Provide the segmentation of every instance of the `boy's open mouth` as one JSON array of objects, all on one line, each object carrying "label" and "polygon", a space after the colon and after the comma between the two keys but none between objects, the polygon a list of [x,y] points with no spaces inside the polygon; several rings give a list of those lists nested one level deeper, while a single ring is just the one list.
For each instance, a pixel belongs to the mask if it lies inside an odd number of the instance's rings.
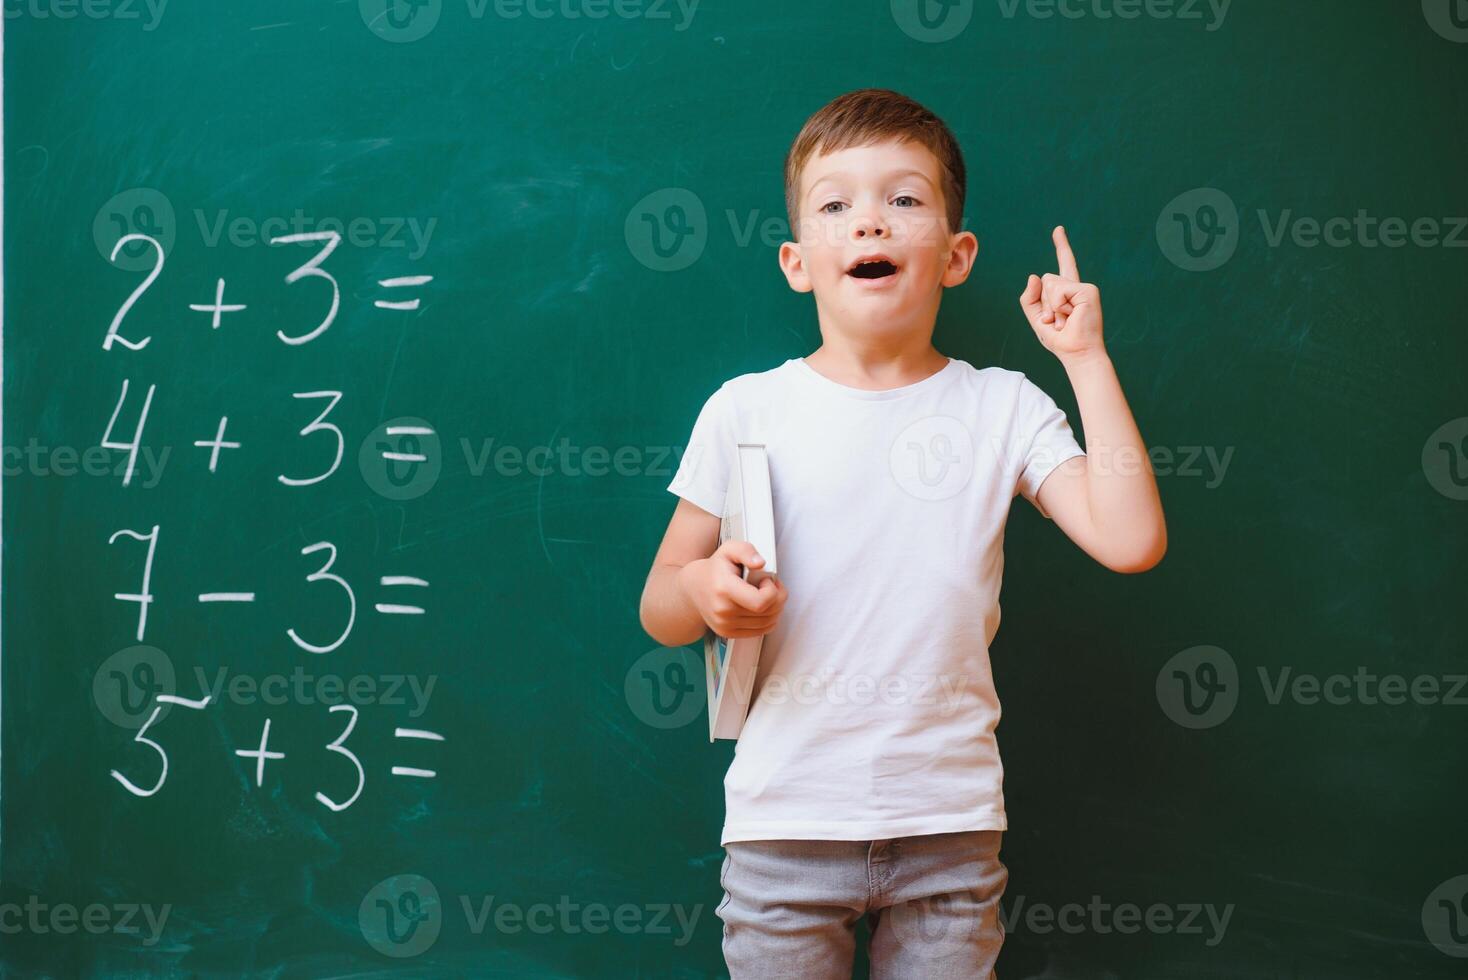
[{"label": "boy's open mouth", "polygon": [[898,268],[887,256],[875,255],[858,260],[853,266],[848,269],[847,275],[860,279],[880,279],[897,274]]}]

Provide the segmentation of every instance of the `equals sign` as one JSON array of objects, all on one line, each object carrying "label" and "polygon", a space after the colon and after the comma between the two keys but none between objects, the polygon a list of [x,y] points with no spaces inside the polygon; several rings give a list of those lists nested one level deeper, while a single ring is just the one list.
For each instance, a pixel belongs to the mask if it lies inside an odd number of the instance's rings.
[{"label": "equals sign", "polygon": [[[376,603],[375,610],[385,614],[420,615],[424,613],[423,607],[411,605],[384,603]],[[396,586],[428,587],[429,583],[423,579],[411,576],[383,576],[380,580],[380,585],[389,587]]]},{"label": "equals sign", "polygon": [[[390,289],[425,285],[433,280],[433,276],[425,275],[418,275],[385,279],[378,282],[379,286]],[[374,304],[377,308],[395,310],[418,310],[421,301],[418,297],[410,300],[399,301],[377,300]]]},{"label": "equals sign", "polygon": [[[424,426],[387,426],[384,433],[388,436],[400,436],[404,435],[419,436],[434,435],[434,429]],[[428,458],[426,454],[392,451],[385,451],[381,453],[382,458],[393,461],[412,462],[426,462]]]},{"label": "equals sign", "polygon": [[[394,733],[396,738],[414,739],[443,742],[445,737],[438,733],[426,730],[403,728],[396,728]],[[405,776],[419,778],[435,778],[437,774],[435,770],[403,766],[392,766],[391,773],[395,776]]]}]

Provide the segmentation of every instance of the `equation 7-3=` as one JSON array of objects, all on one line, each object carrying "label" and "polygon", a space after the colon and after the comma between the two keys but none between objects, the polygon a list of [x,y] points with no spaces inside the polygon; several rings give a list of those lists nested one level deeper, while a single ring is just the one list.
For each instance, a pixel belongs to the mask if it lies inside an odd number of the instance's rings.
[{"label": "equation 7-3=", "polygon": [[[328,541],[319,541],[300,549],[302,557],[325,551],[325,560],[321,567],[304,577],[306,583],[328,583],[340,592],[345,624],[338,635],[325,644],[306,639],[293,626],[284,630],[290,640],[301,649],[314,654],[330,653],[342,645],[351,633],[356,623],[358,606],[356,591],[348,581],[332,571],[338,555],[336,546]],[[118,592],[112,597],[118,601],[138,604],[138,614],[135,638],[138,643],[144,642],[149,610],[156,600],[152,587],[153,565],[160,536],[160,525],[155,524],[147,532],[124,528],[114,532],[108,539],[109,546],[124,538],[147,543],[140,586],[137,592]],[[430,583],[425,579],[414,575],[392,574],[377,577],[384,600],[373,603],[373,611],[384,616],[422,616],[427,611],[418,601],[419,590],[428,590]],[[228,604],[253,604],[257,599],[257,591],[231,589],[197,592],[197,602],[205,605]],[[412,602],[400,601],[412,597]]]}]

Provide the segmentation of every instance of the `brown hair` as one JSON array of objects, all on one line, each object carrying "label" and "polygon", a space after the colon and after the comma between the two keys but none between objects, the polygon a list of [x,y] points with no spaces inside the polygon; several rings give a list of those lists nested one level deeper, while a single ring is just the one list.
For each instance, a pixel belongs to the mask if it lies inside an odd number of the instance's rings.
[{"label": "brown hair", "polygon": [[868,88],[850,92],[838,97],[813,114],[804,124],[787,153],[784,169],[786,205],[793,238],[799,235],[799,213],[798,200],[801,174],[811,156],[889,140],[916,141],[933,153],[941,165],[941,191],[944,198],[948,230],[955,233],[961,225],[966,192],[966,171],[960,147],[949,129],[939,117],[912,99],[891,90]]}]

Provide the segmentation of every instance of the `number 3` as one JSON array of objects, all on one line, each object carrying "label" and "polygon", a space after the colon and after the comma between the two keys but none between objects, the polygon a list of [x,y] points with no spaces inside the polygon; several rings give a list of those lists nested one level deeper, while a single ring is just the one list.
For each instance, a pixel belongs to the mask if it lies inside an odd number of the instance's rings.
[{"label": "number 3", "polygon": [[307,555],[326,548],[329,552],[329,556],[323,566],[316,572],[306,577],[306,582],[331,581],[341,586],[346,593],[349,605],[348,621],[345,628],[336,640],[325,646],[314,645],[302,639],[292,627],[287,630],[288,635],[299,647],[310,652],[320,654],[328,653],[336,649],[346,639],[354,624],[356,605],[354,592],[345,580],[330,572],[337,555],[337,548],[329,542],[319,542],[302,549],[301,554]]},{"label": "number 3", "polygon": [[365,784],[365,774],[359,759],[349,750],[342,745],[354,729],[358,715],[357,709],[351,705],[334,705],[329,708],[329,712],[346,711],[351,712],[351,716],[345,729],[340,736],[326,747],[330,751],[344,755],[351,761],[357,772],[358,780],[356,789],[349,799],[343,803],[338,804],[319,791],[314,795],[318,801],[332,810],[338,812],[351,806],[359,796]]},{"label": "number 3", "polygon": [[332,323],[339,310],[340,292],[336,279],[319,267],[340,244],[341,235],[333,230],[289,235],[270,239],[270,245],[322,241],[327,244],[306,263],[285,277],[286,284],[292,284],[304,278],[324,278],[331,284],[332,292],[331,307],[325,318],[315,329],[304,335],[291,337],[278,329],[277,336],[287,345],[299,345],[309,342],[327,329]]}]

